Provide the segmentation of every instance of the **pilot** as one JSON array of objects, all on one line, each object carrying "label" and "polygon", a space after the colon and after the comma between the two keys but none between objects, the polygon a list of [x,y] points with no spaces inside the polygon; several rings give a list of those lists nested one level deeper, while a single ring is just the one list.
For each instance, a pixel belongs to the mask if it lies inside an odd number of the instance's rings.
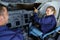
[{"label": "pilot", "polygon": [[13,31],[9,29],[6,25],[8,22],[8,17],[9,15],[8,14],[7,7],[1,4],[0,5],[0,40],[24,40],[23,35],[20,30],[18,31]]},{"label": "pilot", "polygon": [[54,15],[55,15],[56,11],[54,7],[52,6],[48,6],[46,9],[46,16],[45,16],[41,18],[39,18],[37,14],[38,12],[38,11],[34,6],[34,21],[38,23],[40,26],[41,27],[39,27],[41,32],[44,34],[45,34],[53,30],[54,28],[55,30],[56,24],[57,23]]}]

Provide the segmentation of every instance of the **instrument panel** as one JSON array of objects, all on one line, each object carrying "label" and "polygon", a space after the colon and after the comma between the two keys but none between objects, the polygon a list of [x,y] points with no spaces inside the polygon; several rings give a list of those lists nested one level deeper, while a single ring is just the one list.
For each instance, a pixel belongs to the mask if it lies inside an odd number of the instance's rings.
[{"label": "instrument panel", "polygon": [[28,25],[30,20],[31,13],[33,13],[33,11],[21,10],[14,10],[16,11],[11,11],[7,12],[9,13],[9,20],[7,25],[9,26],[7,27],[13,27],[11,28],[23,26],[25,25]]}]

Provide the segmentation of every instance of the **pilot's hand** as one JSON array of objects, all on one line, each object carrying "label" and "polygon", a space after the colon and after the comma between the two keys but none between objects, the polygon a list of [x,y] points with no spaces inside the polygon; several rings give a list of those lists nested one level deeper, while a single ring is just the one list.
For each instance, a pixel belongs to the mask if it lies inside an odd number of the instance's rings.
[{"label": "pilot's hand", "polygon": [[38,13],[38,11],[34,6],[34,12],[37,13]]}]

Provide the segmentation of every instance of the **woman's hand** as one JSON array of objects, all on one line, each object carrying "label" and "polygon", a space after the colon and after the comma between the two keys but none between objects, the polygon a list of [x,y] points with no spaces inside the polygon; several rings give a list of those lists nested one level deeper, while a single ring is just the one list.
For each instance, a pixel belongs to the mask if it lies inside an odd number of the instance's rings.
[{"label": "woman's hand", "polygon": [[38,11],[34,6],[34,12],[37,13],[38,13]]}]

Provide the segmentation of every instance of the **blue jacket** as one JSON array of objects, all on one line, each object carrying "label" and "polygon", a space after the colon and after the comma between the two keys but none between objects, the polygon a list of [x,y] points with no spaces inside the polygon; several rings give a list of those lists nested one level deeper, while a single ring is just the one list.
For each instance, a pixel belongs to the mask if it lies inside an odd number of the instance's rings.
[{"label": "blue jacket", "polygon": [[43,33],[47,33],[48,32],[56,27],[56,20],[54,16],[55,15],[44,16],[46,17],[40,18],[38,17],[37,13],[34,13],[34,21],[40,24],[42,26],[40,28]]},{"label": "blue jacket", "polygon": [[23,36],[20,30],[16,31],[9,30],[7,26],[0,26],[0,40],[24,40],[23,37]]}]

